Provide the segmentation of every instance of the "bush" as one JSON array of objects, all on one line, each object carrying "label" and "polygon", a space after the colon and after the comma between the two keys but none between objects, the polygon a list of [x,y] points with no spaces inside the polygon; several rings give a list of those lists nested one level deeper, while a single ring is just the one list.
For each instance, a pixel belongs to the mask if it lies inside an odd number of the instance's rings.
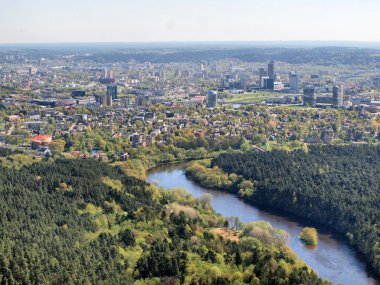
[{"label": "bush", "polygon": [[314,228],[308,227],[304,227],[300,235],[300,239],[307,245],[311,245],[316,246],[318,243],[318,237],[317,230]]}]

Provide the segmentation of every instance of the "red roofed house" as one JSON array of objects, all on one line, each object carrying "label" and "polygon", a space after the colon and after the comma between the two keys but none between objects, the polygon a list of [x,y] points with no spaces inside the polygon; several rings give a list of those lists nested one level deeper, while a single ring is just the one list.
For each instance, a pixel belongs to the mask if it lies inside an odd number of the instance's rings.
[{"label": "red roofed house", "polygon": [[32,144],[32,148],[35,149],[39,148],[41,145],[44,146],[52,142],[52,136],[50,135],[40,135],[33,137],[31,140]]}]

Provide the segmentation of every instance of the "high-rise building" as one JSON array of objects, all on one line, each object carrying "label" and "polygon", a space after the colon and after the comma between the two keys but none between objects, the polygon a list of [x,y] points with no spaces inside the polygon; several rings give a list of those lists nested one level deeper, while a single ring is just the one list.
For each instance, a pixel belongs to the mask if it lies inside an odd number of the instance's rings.
[{"label": "high-rise building", "polygon": [[316,104],[316,97],[315,90],[314,86],[308,86],[304,88],[303,93],[303,105],[306,106],[314,107]]},{"label": "high-rise building", "polygon": [[146,101],[145,95],[139,95],[137,98],[137,106],[144,106]]},{"label": "high-rise building", "polygon": [[117,99],[117,86],[113,84],[114,85],[108,85],[107,88],[107,95],[113,96],[112,97],[113,100]]},{"label": "high-rise building", "polygon": [[270,90],[274,90],[274,80],[270,78],[267,76],[265,77],[263,77],[261,83],[261,88],[263,89]]},{"label": "high-rise building", "polygon": [[336,107],[342,107],[343,105],[343,90],[342,86],[334,86],[333,89],[333,106]]},{"label": "high-rise building", "polygon": [[28,70],[29,76],[35,75],[38,71],[39,70],[35,67],[29,67]]},{"label": "high-rise building", "polygon": [[270,78],[266,76],[264,76],[260,78],[260,88],[265,89],[266,89],[266,80]]},{"label": "high-rise building", "polygon": [[101,104],[101,102],[102,98],[101,100],[102,95],[96,94],[94,94],[94,96],[96,100],[97,103]]},{"label": "high-rise building", "polygon": [[298,82],[298,76],[296,72],[290,72],[289,75],[289,84],[290,88],[293,92],[298,93],[299,89]]},{"label": "high-rise building", "polygon": [[259,79],[260,87],[264,87],[262,85],[262,78],[267,76],[266,70],[264,68],[260,68],[259,71]]},{"label": "high-rise building", "polygon": [[106,105],[106,103],[107,99],[105,94],[100,94],[102,95],[96,95],[97,102],[101,105]]},{"label": "high-rise building", "polygon": [[108,95],[107,93],[106,98],[106,105],[110,107],[112,106],[113,100],[112,95]]},{"label": "high-rise building", "polygon": [[101,94],[99,95],[95,95],[95,98],[96,102],[100,104],[100,105],[107,106],[112,106],[112,96],[105,94]]},{"label": "high-rise building", "polygon": [[104,71],[103,78],[108,79],[113,79],[113,74],[112,70],[108,69],[109,68],[104,68]]},{"label": "high-rise building", "polygon": [[274,72],[275,68],[274,61],[272,61],[268,63],[268,76],[271,80],[272,78],[274,82],[275,80],[275,70]]},{"label": "high-rise building", "polygon": [[208,90],[207,97],[207,107],[216,107],[217,103],[217,93],[216,91],[210,90],[209,92]]}]

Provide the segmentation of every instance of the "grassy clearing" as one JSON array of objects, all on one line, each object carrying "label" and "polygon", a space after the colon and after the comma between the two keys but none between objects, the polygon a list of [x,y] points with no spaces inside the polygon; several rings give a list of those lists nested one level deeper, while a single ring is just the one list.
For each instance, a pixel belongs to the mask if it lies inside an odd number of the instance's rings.
[{"label": "grassy clearing", "polygon": [[42,160],[42,158],[37,157],[33,157],[29,155],[23,154],[15,154],[7,157],[0,157],[0,165],[4,167],[10,168],[14,168],[18,170],[25,166],[29,166]]},{"label": "grassy clearing", "polygon": [[230,228],[225,228],[219,227],[221,228],[215,228],[211,230],[211,232],[218,235],[224,237],[222,238],[230,240],[232,241],[239,242],[239,232]]},{"label": "grassy clearing", "polygon": [[279,93],[263,91],[260,91],[255,93],[239,94],[232,94],[232,98],[227,99],[223,102],[228,103],[238,103],[238,102],[242,103],[257,102],[261,102],[270,97],[275,97],[279,96]]}]

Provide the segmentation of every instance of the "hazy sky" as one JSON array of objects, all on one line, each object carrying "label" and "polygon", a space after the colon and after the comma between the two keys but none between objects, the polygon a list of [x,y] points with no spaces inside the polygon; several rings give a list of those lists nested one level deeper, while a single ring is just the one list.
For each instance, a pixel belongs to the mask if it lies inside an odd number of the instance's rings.
[{"label": "hazy sky", "polygon": [[57,0],[0,0],[0,43],[59,42],[125,42],[188,41],[246,41],[315,40],[380,41],[380,0],[222,0]]}]

